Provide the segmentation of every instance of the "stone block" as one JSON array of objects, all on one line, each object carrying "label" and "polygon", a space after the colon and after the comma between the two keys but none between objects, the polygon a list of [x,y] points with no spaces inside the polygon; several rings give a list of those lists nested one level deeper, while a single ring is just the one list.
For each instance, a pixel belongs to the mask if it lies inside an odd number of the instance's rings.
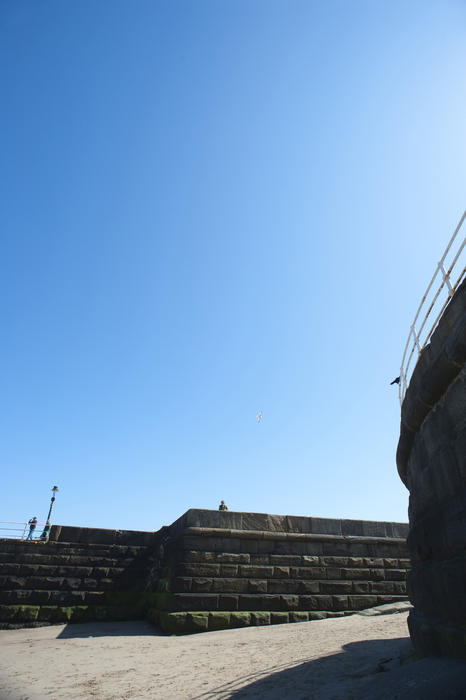
[{"label": "stone block", "polygon": [[[274,566],[283,566],[287,567],[292,566],[298,566],[302,564],[302,559],[309,559],[312,557],[303,557],[299,555],[285,555],[279,554],[275,555],[273,553],[270,557],[270,564]],[[317,557],[314,558],[317,559]]]},{"label": "stone block", "polygon": [[335,595],[337,596],[332,596],[332,607],[333,609],[338,611],[343,610],[347,610],[349,606],[348,603],[348,596],[342,595]]},{"label": "stone block", "polygon": [[341,579],[343,574],[344,570],[340,568],[334,568],[328,567],[327,570],[327,578],[330,580],[336,580]]},{"label": "stone block", "polygon": [[384,580],[386,576],[386,574],[385,569],[369,569],[370,573],[369,575],[370,579],[375,580]]},{"label": "stone block", "polygon": [[285,612],[277,611],[272,611],[270,614],[270,618],[271,624],[279,624],[288,623],[289,621],[289,613]]},{"label": "stone block", "polygon": [[273,574],[273,566],[256,566],[240,565],[238,574],[243,577],[250,578],[258,578],[262,579],[267,578],[272,578]]},{"label": "stone block", "polygon": [[406,570],[404,569],[388,569],[388,567],[385,571],[385,577],[387,580],[396,581],[402,581],[406,580]]},{"label": "stone block", "polygon": [[295,611],[289,613],[289,621],[292,622],[305,622],[309,621],[309,613],[304,611]]},{"label": "stone block", "polygon": [[231,626],[231,614],[228,612],[222,612],[219,611],[215,612],[210,612],[208,619],[208,630],[215,630],[226,629]]},{"label": "stone block", "polygon": [[70,578],[72,577],[63,579],[64,583],[64,587],[75,590],[78,590],[81,586],[83,581],[79,578]]},{"label": "stone block", "polygon": [[267,580],[254,579],[250,579],[247,581],[248,585],[248,591],[251,593],[267,593]]},{"label": "stone block", "polygon": [[17,610],[16,611],[17,606],[9,605],[5,605],[1,604],[0,607],[0,622],[8,622],[11,620],[13,620],[16,614]]},{"label": "stone block", "polygon": [[219,589],[213,586],[215,580],[216,584],[219,581],[224,581],[224,579],[195,578],[193,578],[191,585],[191,592],[195,593],[202,592],[208,592],[212,591],[217,592]]},{"label": "stone block", "polygon": [[272,555],[266,554],[250,554],[250,561],[249,563],[254,566],[266,566],[270,565],[270,559]]},{"label": "stone block", "polygon": [[251,624],[261,626],[266,625],[270,625],[271,621],[271,613],[267,611],[257,611],[255,612],[251,612]]},{"label": "stone block", "polygon": [[310,611],[309,614],[309,619],[310,621],[315,620],[320,620],[325,619],[328,617],[328,613],[323,611]]},{"label": "stone block", "polygon": [[287,540],[282,541],[276,541],[273,553],[277,554],[285,554],[302,555],[315,552],[308,552],[308,548],[311,543],[303,541]]},{"label": "stone block", "polygon": [[172,583],[172,591],[175,593],[191,592],[192,582],[192,578],[184,577],[175,577]]},{"label": "stone block", "polygon": [[175,612],[173,613],[162,613],[160,616],[160,623],[164,631],[170,634],[182,634],[186,633],[186,626],[187,614],[183,612]]},{"label": "stone block", "polygon": [[232,595],[220,594],[218,598],[218,611],[234,611],[238,610],[239,596],[237,595]]},{"label": "stone block", "polygon": [[324,567],[310,567],[291,567],[290,571],[292,578],[303,580],[308,579],[326,579],[327,575],[327,569]]},{"label": "stone block", "polygon": [[260,596],[262,601],[262,605],[261,609],[269,611],[279,611],[283,609],[282,606],[281,595],[275,594],[277,595],[269,594],[264,594]]},{"label": "stone block", "polygon": [[241,594],[238,598],[238,609],[241,611],[250,611],[254,610],[258,611],[267,609],[264,600],[264,596],[257,594]]},{"label": "stone block", "polygon": [[230,577],[234,577],[238,575],[238,567],[237,565],[229,564],[221,564],[220,566],[220,570],[219,575],[226,578]]},{"label": "stone block", "polygon": [[271,594],[282,593],[288,593],[290,594],[299,592],[299,588],[300,582],[295,580],[285,579],[273,579],[268,581],[267,591]]},{"label": "stone block", "polygon": [[399,568],[398,561],[400,560],[396,559],[390,558],[386,558],[382,560],[382,564],[372,564],[371,566],[377,567],[384,566],[387,568]]},{"label": "stone block", "polygon": [[353,582],[352,592],[355,594],[367,594],[369,591],[369,582],[363,582],[357,581],[359,582]]},{"label": "stone block", "polygon": [[[309,566],[320,566],[318,565],[327,566],[324,562],[319,556],[313,555],[303,555],[301,558],[300,556],[301,562],[296,562],[296,565]],[[290,563],[290,565],[294,565],[295,562]]]},{"label": "stone block", "polygon": [[202,594],[186,593],[177,593],[172,595],[173,612],[196,611],[214,611],[218,609],[218,604],[219,602],[218,595],[209,593]]},{"label": "stone block", "polygon": [[293,610],[297,610],[299,607],[299,596],[295,595],[280,595],[281,605],[281,609],[286,611]]},{"label": "stone block", "polygon": [[25,622],[32,622],[36,621],[39,613],[39,606],[35,605],[21,605],[17,607],[16,614],[14,619],[18,621]]},{"label": "stone block", "polygon": [[332,581],[334,582],[326,581],[320,581],[320,592],[324,594],[341,594],[339,595],[350,594],[352,591],[352,581]]},{"label": "stone block", "polygon": [[365,595],[355,596],[353,595],[348,597],[349,608],[352,610],[357,610],[366,609],[371,607],[375,607],[378,603],[377,596],[371,595]]},{"label": "stone block", "polygon": [[[250,582],[246,579],[230,578],[218,578],[212,580],[212,591],[216,592],[227,593],[246,593],[249,589],[248,583]],[[193,584],[194,587],[194,581]]]},{"label": "stone block", "polygon": [[290,568],[285,566],[274,566],[273,569],[273,577],[276,578],[289,578],[290,576]]},{"label": "stone block", "polygon": [[251,555],[247,553],[227,553],[220,552],[215,555],[216,557],[216,561],[222,564],[249,564],[250,562]]},{"label": "stone block", "polygon": [[377,582],[370,582],[370,592],[376,594],[394,594],[394,585],[392,582],[382,581]]},{"label": "stone block", "polygon": [[251,614],[248,612],[231,612],[230,623],[231,627],[245,627],[251,625]]},{"label": "stone block", "polygon": [[320,589],[319,582],[318,580],[303,580],[299,581],[299,585],[298,592],[301,594],[318,594]]},{"label": "stone block", "polygon": [[364,558],[362,557],[349,556],[346,563],[345,567],[349,568],[353,568],[362,567],[364,564]]},{"label": "stone block", "polygon": [[183,577],[212,577],[220,575],[220,564],[194,563],[181,563],[176,566],[175,575]]},{"label": "stone block", "polygon": [[361,568],[353,568],[349,569],[342,569],[342,577],[346,580],[368,580],[371,578],[369,569]]},{"label": "stone block", "polygon": [[209,617],[209,613],[187,613],[187,622],[188,630],[193,633],[207,631],[208,627]]},{"label": "stone block", "polygon": [[309,541],[304,543],[303,549],[299,553],[309,556],[321,556],[323,553],[323,543],[321,542]]},{"label": "stone block", "polygon": [[348,565],[348,557],[336,556],[322,556],[320,560],[321,565],[325,567],[340,567],[338,568],[344,567]]},{"label": "stone block", "polygon": [[319,534],[341,535],[341,520],[337,519],[320,518],[316,517],[310,517],[309,520],[309,528],[308,532]]}]

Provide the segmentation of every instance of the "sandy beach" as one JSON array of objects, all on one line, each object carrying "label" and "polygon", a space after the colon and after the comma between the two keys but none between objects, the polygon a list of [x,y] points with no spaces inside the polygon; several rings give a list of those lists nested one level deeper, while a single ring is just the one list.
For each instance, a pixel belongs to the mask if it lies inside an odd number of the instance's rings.
[{"label": "sandy beach", "polygon": [[0,697],[4,700],[78,700],[95,697],[99,700],[136,699],[204,700],[230,698],[289,698],[329,700],[372,698],[466,698],[466,664],[462,662],[427,659],[413,661],[406,622],[407,612],[374,616],[357,615],[304,623],[236,629],[181,637],[162,635],[147,622],[101,623],[50,626],[42,628],[0,631]]}]

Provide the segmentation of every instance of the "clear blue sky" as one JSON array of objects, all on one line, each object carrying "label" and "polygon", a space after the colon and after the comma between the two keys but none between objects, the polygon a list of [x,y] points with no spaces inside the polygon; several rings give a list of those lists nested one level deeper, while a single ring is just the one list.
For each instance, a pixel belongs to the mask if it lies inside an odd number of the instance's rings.
[{"label": "clear blue sky", "polygon": [[388,383],[398,374],[403,347],[417,304],[465,207],[466,151],[464,68],[466,64],[466,5],[458,0],[421,1],[162,0],[0,0],[1,149],[1,387],[0,460],[2,475],[1,521],[46,516],[52,485],[59,484],[54,522],[101,527],[159,529],[191,507],[216,508],[222,497],[232,510],[407,521],[408,493],[397,476],[395,456],[399,427],[398,391]]}]

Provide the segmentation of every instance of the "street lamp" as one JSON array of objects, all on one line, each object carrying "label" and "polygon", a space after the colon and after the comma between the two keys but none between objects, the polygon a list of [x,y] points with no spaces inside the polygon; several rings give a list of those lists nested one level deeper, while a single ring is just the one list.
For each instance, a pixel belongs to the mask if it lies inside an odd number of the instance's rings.
[{"label": "street lamp", "polygon": [[52,493],[51,502],[48,515],[47,517],[47,521],[51,520],[50,519],[51,514],[54,502],[55,502],[55,495],[59,490],[57,486],[55,485],[52,489]]}]

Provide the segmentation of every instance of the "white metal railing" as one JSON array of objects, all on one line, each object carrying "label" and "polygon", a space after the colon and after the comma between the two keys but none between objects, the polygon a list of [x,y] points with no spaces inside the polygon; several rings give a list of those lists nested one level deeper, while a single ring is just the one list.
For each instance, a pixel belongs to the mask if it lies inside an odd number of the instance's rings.
[{"label": "white metal railing", "polygon": [[[466,217],[466,210],[462,216],[450,241],[438,265],[427,289],[421,301],[410,330],[402,358],[399,382],[399,393],[400,405],[403,401],[410,376],[409,369],[411,361],[417,349],[418,354],[414,366],[423,350],[429,341],[445,309],[461,282],[466,272],[464,256],[456,269],[459,273],[456,279],[452,279],[452,273],[460,258],[465,248],[466,242],[466,236],[457,236]],[[429,317],[436,303],[438,311],[433,322],[426,326]],[[420,318],[421,312],[431,292],[433,296],[423,317]],[[435,292],[434,284],[439,274],[441,278],[440,285]],[[439,299],[443,290],[446,294],[446,299]]]},{"label": "white metal railing", "polygon": [[[29,522],[14,522],[0,521],[0,539],[6,538],[23,540],[28,537],[29,529]],[[32,539],[36,540],[40,538],[46,524],[37,523],[32,535]]]}]

